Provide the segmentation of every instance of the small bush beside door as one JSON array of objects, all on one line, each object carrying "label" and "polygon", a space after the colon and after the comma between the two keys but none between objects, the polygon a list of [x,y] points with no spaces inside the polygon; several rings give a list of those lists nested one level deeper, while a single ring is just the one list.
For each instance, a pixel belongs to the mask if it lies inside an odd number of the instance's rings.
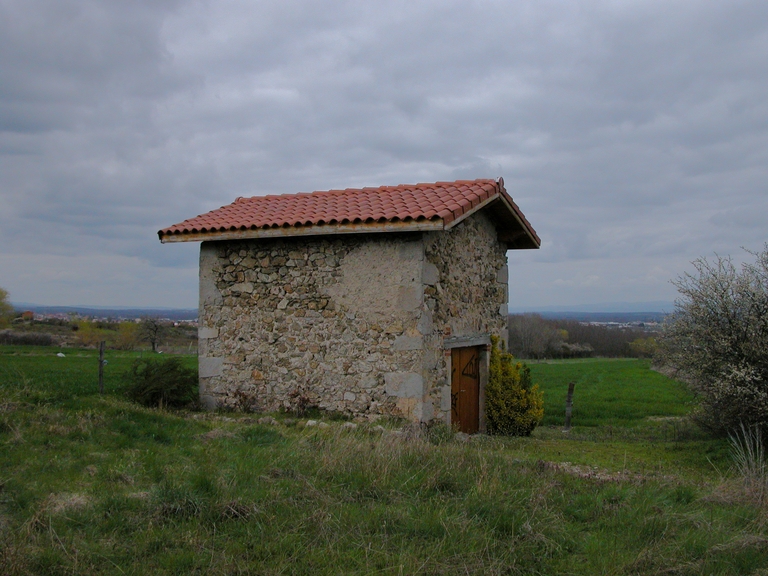
[{"label": "small bush beside door", "polygon": [[499,349],[499,338],[493,335],[489,371],[489,380],[485,391],[486,398],[485,403],[487,430],[488,434],[495,434],[519,436],[528,436],[542,420],[544,412],[543,407],[543,396],[537,385],[532,383],[529,367],[522,363],[515,361],[512,355]]}]

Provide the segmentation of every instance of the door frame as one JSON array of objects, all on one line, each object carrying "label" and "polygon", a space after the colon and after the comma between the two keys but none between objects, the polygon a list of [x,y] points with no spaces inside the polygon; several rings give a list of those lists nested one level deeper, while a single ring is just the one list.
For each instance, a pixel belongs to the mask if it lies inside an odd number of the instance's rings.
[{"label": "door frame", "polygon": [[[488,382],[491,342],[489,333],[470,337],[452,337],[444,339],[444,350],[446,366],[448,378],[448,393],[450,398],[452,386],[452,350],[455,348],[478,348],[479,358],[479,389],[478,393],[479,433],[486,433],[485,396],[486,386]],[[447,422],[449,426],[452,425],[450,403],[449,401],[447,413]]]}]

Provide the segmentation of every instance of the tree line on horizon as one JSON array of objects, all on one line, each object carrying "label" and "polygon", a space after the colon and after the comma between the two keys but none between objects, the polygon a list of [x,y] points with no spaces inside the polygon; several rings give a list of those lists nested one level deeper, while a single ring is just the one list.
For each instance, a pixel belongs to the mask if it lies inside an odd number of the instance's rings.
[{"label": "tree line on horizon", "polygon": [[637,327],[618,327],[590,324],[571,319],[545,318],[537,313],[509,314],[508,321],[509,351],[518,358],[532,359],[602,357],[650,357],[655,353],[657,346],[654,334]]}]

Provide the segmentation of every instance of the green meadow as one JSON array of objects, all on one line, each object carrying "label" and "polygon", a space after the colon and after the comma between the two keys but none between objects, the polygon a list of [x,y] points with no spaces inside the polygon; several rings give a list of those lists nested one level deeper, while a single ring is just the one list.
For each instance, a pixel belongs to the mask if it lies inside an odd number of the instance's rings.
[{"label": "green meadow", "polygon": [[683,385],[675,382],[661,374],[650,370],[650,361],[644,360],[619,358],[610,360],[600,359],[583,359],[552,361],[529,364],[534,378],[544,393],[545,401],[550,408],[541,424],[560,426],[564,425],[564,409],[569,381],[575,383],[572,423],[587,427],[610,426],[633,427],[655,417],[677,417],[686,415],[692,407],[693,398]]},{"label": "green meadow", "polygon": [[[680,384],[650,370],[648,362],[633,360],[584,360],[530,364],[545,397],[545,420],[530,438],[456,437],[446,428],[417,429],[395,421],[351,424],[337,417],[316,416],[321,426],[304,427],[306,420],[275,413],[276,424],[258,424],[259,415],[145,409],[124,399],[121,375],[140,354],[108,351],[104,395],[98,393],[96,351],[65,349],[61,359],[52,348],[0,347],[0,574],[768,574],[768,527],[763,490],[733,473],[727,441],[708,438],[687,420],[693,400]],[[562,432],[565,395],[569,381],[575,382],[573,430]]]}]

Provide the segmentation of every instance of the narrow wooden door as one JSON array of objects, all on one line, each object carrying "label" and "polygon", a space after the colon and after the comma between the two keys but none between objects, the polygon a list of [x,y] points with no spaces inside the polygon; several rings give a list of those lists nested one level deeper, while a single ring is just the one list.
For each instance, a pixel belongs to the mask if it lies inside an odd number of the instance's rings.
[{"label": "narrow wooden door", "polygon": [[451,352],[451,421],[453,426],[466,433],[476,433],[479,429],[479,370],[480,350],[476,346],[466,348],[454,348]]}]

